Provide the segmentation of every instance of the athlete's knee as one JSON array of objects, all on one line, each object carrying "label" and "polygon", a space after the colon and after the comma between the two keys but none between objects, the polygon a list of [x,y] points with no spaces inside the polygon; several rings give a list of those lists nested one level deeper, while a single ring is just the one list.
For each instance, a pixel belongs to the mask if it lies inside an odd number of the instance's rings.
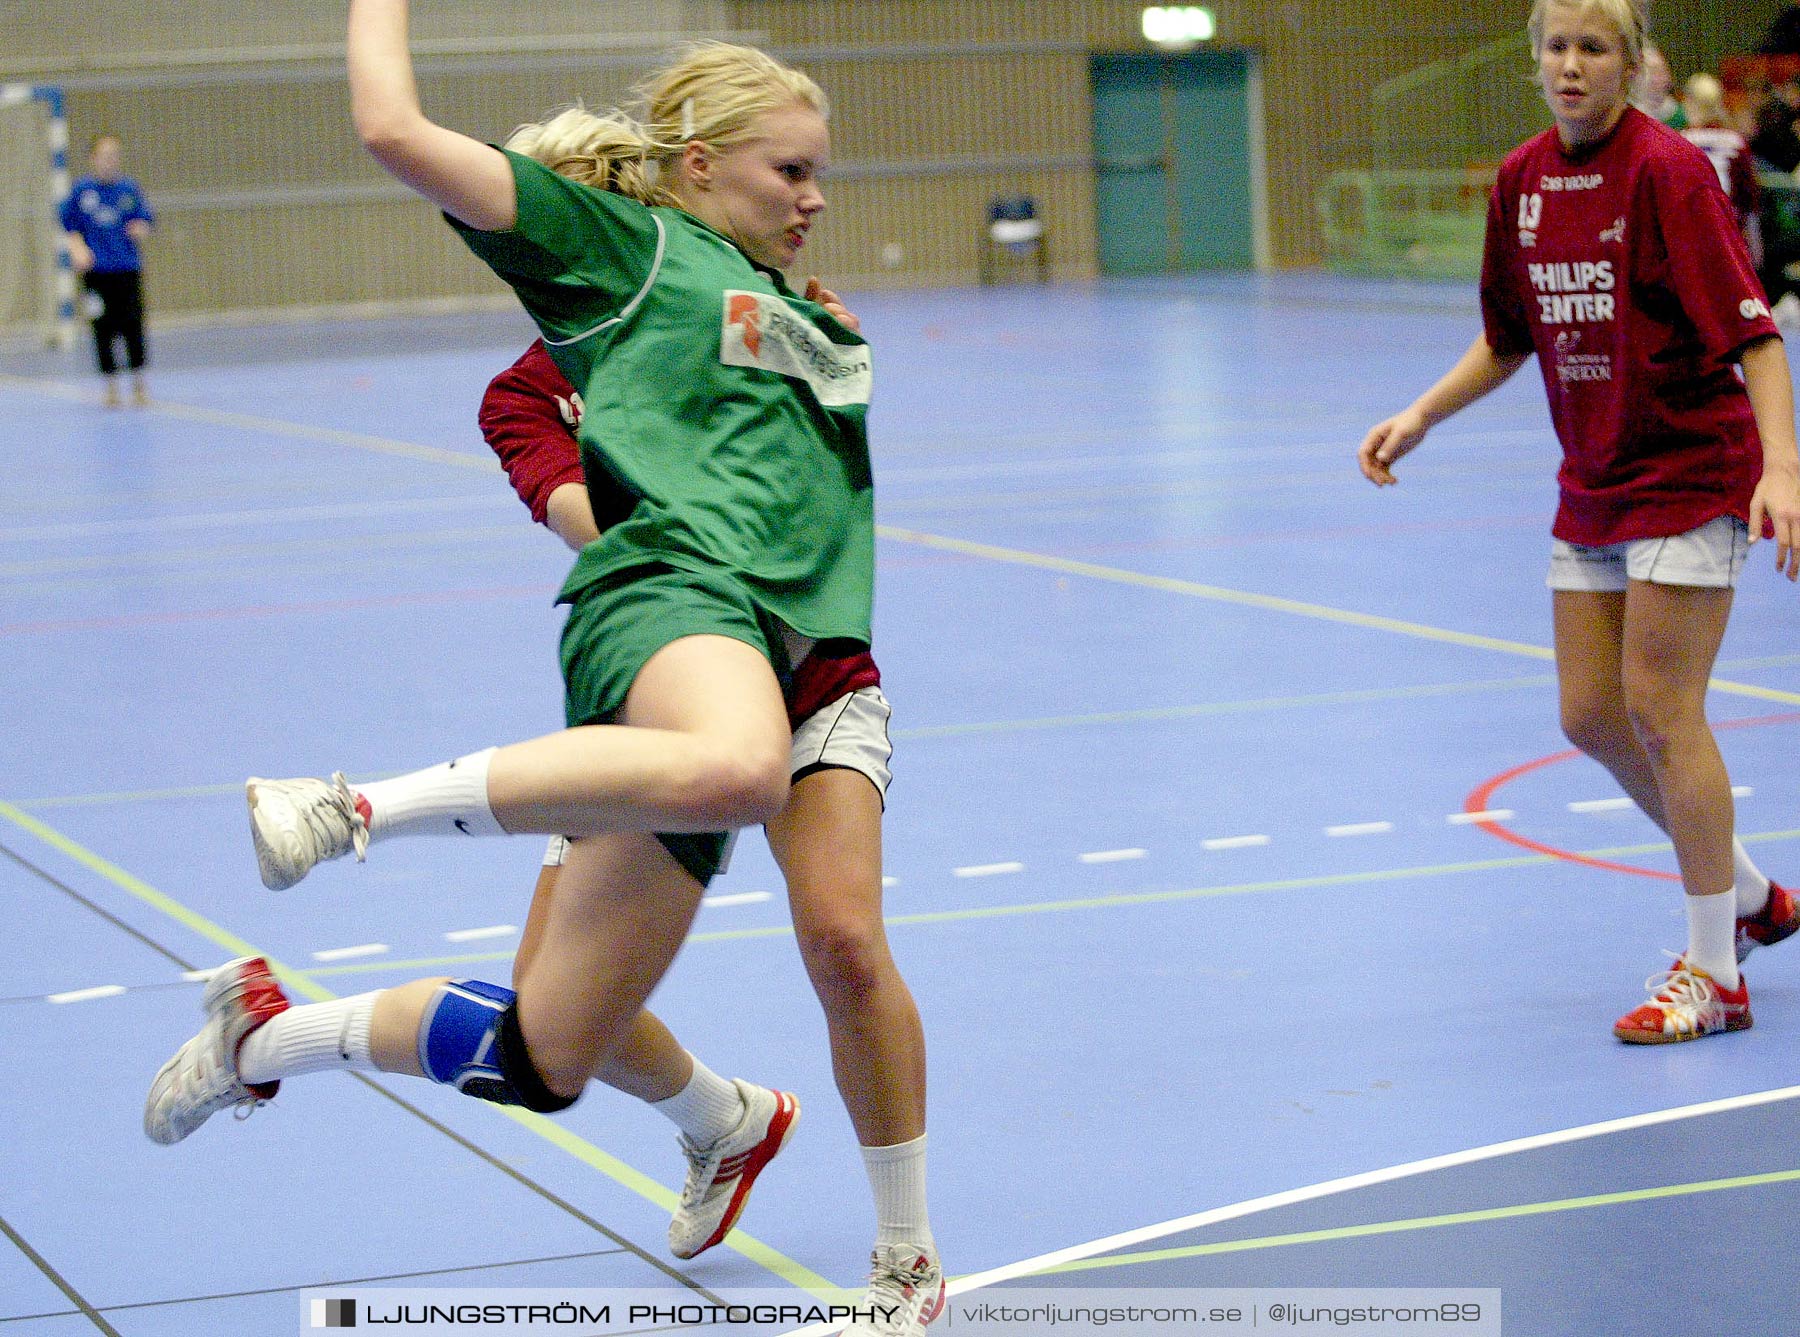
[{"label": "athlete's knee", "polygon": [[1561,704],[1561,727],[1566,738],[1577,748],[1591,756],[1606,757],[1617,753],[1621,747],[1631,745],[1634,736],[1628,716],[1619,703],[1587,697],[1565,697]]},{"label": "athlete's knee", "polygon": [[552,1090],[533,1060],[520,1027],[514,990],[465,978],[444,983],[427,1004],[419,1026],[418,1054],[422,1072],[433,1081],[456,1087],[465,1094],[500,1104],[518,1105],[540,1113],[554,1113],[573,1105],[577,1096],[563,1096]]},{"label": "athlete's knee", "polygon": [[798,941],[808,974],[821,998],[831,997],[848,1003],[872,996],[895,970],[880,920],[849,914],[834,914],[809,919]]},{"label": "athlete's knee", "polygon": [[777,816],[786,803],[790,781],[788,752],[777,748],[714,743],[709,741],[697,747],[687,788],[694,818],[727,829],[764,824]]},{"label": "athlete's knee", "polygon": [[1704,713],[1659,682],[1636,684],[1627,682],[1625,711],[1638,743],[1653,760],[1660,762],[1672,752],[1684,738],[1695,730],[1705,728]]}]

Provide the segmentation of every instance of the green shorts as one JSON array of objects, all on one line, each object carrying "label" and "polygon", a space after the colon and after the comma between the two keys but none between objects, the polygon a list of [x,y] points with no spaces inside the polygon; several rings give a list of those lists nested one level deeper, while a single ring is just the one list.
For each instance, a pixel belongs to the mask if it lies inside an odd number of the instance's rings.
[{"label": "green shorts", "polygon": [[[720,635],[743,641],[764,654],[784,682],[790,673],[779,620],[761,608],[738,582],[723,574],[692,572],[655,564],[622,571],[575,594],[561,638],[560,657],[565,687],[565,714],[568,727],[613,722],[639,672],[660,649],[676,640],[692,635]],[[704,888],[721,868],[730,832],[658,834],[657,839]]]}]

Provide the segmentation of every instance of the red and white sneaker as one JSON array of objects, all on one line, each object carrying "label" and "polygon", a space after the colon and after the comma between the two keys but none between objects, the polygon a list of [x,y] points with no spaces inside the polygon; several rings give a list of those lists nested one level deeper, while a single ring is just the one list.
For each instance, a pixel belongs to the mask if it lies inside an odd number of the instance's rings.
[{"label": "red and white sneaker", "polygon": [[156,1075],[148,1095],[144,1115],[144,1132],[153,1141],[168,1146],[186,1138],[216,1112],[233,1106],[248,1112],[277,1094],[279,1081],[247,1086],[238,1075],[236,1056],[245,1037],[291,1005],[262,957],[245,957],[228,963],[212,973],[201,1000],[208,1019],[198,1034],[186,1042]]},{"label": "red and white sneaker", "polygon": [[769,1090],[735,1078],[734,1083],[746,1107],[739,1125],[705,1147],[696,1146],[684,1134],[677,1138],[689,1165],[681,1198],[670,1224],[668,1236],[670,1250],[679,1258],[692,1258],[723,1240],[742,1214],[757,1175],[777,1156],[796,1127],[800,1111],[798,1099],[791,1093]]},{"label": "red and white sneaker", "polygon": [[1620,1018],[1613,1027],[1615,1036],[1626,1043],[1651,1044],[1685,1041],[1718,1032],[1748,1029],[1752,1024],[1746,980],[1741,979],[1736,990],[1726,990],[1704,971],[1690,967],[1678,956],[1671,969],[1645,981],[1651,997],[1635,1010]]},{"label": "red and white sneaker", "polygon": [[856,1305],[857,1317],[843,1329],[842,1337],[922,1337],[925,1327],[940,1315],[945,1305],[946,1289],[942,1270],[935,1247],[901,1244],[878,1245],[871,1254],[872,1267],[868,1292]]},{"label": "red and white sneaker", "polygon": [[1768,901],[1762,911],[1736,920],[1736,956],[1740,963],[1754,950],[1781,942],[1800,930],[1800,904],[1792,893],[1771,881]]}]

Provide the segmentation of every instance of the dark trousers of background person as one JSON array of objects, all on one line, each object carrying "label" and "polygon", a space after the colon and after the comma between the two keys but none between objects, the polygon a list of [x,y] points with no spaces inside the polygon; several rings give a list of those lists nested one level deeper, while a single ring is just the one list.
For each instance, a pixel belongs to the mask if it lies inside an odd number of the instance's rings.
[{"label": "dark trousers of background person", "polygon": [[98,367],[103,375],[111,376],[118,370],[113,341],[124,340],[128,368],[133,371],[142,370],[146,361],[141,275],[138,270],[114,272],[90,272],[83,277],[86,288],[99,301],[100,309],[92,323]]}]

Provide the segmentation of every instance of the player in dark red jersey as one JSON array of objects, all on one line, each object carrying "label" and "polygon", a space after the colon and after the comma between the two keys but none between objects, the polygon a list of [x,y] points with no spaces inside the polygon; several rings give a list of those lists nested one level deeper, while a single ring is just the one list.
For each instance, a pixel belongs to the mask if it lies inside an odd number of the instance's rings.
[{"label": "player in dark red jersey", "polygon": [[[788,885],[796,935],[806,968],[826,1014],[837,1082],[861,1144],[876,1199],[880,1247],[890,1242],[929,1246],[924,1173],[925,1125],[925,1043],[916,1007],[887,947],[881,913],[881,812],[888,775],[887,708],[874,659],[867,651],[842,659],[811,654],[797,666],[786,696],[795,738],[790,803],[765,830]],[[587,485],[575,435],[583,403],[539,340],[490,383],[479,412],[480,428],[533,517],[577,550],[632,510],[631,496],[607,479]],[[650,1102],[694,1098],[708,1085],[723,1105],[734,1099],[732,1088],[693,1059],[647,1011],[601,1080]],[[519,972],[539,941],[562,852],[554,839],[537,887],[515,968]],[[805,294],[848,322],[856,319],[814,281]],[[686,1140],[690,1159],[706,1151]]]},{"label": "player in dark red jersey", "polygon": [[1393,464],[1420,443],[1429,428],[1502,384],[1535,352],[1564,454],[1550,570],[1563,729],[1670,835],[1687,895],[1688,950],[1650,984],[1651,999],[1614,1025],[1622,1041],[1668,1042],[1751,1025],[1739,959],[1800,929],[1795,899],[1761,874],[1736,838],[1730,782],[1704,713],[1704,696],[1748,545],[1771,528],[1779,571],[1800,576],[1800,466],[1787,358],[1727,198],[1707,157],[1683,138],[1629,105],[1629,90],[1647,42],[1642,0],[1537,0],[1528,30],[1555,126],[1516,149],[1502,164],[1490,204],[1481,290],[1484,329],[1453,369],[1404,411],[1370,429],[1358,452],[1362,473],[1378,486],[1394,483]]}]

